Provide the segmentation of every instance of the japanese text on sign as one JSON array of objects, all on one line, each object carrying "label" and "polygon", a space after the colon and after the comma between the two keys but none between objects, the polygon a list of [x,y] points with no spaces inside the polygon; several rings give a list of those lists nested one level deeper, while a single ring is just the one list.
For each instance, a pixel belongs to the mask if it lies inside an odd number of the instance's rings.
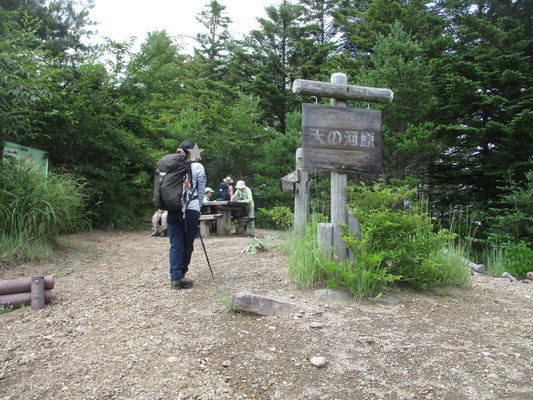
[{"label": "japanese text on sign", "polygon": [[366,131],[344,130],[334,130],[318,128],[309,128],[309,139],[310,137],[309,145],[324,145],[333,146],[352,147],[375,148],[375,133]]}]

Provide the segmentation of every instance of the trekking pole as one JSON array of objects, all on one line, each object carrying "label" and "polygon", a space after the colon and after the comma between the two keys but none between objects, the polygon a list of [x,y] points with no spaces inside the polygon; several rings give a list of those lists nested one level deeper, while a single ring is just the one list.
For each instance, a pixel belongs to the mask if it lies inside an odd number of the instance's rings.
[{"label": "trekking pole", "polygon": [[212,269],[210,265],[210,264],[206,250],[204,243],[203,238],[200,231],[200,227],[198,225],[197,227],[198,233],[201,240],[201,242],[206,258],[209,269],[213,280],[214,282],[214,277]]}]

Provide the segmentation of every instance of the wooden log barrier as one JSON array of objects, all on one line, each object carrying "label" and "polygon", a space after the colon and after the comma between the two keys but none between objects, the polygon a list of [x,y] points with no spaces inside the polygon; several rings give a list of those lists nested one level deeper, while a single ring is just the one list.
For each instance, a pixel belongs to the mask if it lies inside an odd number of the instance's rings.
[{"label": "wooden log barrier", "polygon": [[[4,280],[0,280],[0,295],[14,294],[21,293],[31,292],[31,278],[18,278],[20,279]],[[53,275],[44,276],[44,289],[49,290],[53,289],[55,284]]]},{"label": "wooden log barrier", "polygon": [[[18,308],[24,305],[30,305],[32,300],[32,292],[26,292],[24,293],[8,294],[0,295],[0,307],[13,308]],[[52,298],[52,294],[51,290],[44,290],[44,303],[49,304]]]}]

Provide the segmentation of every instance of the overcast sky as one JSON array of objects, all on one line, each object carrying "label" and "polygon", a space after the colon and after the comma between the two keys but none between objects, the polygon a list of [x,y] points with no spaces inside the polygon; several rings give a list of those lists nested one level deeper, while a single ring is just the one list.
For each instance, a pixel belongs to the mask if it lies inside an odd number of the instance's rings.
[{"label": "overcast sky", "polygon": [[[103,42],[103,36],[121,42],[132,36],[138,37],[134,49],[138,49],[140,45],[146,38],[148,32],[165,29],[169,35],[174,36],[184,35],[193,37],[200,32],[204,32],[200,23],[196,21],[196,17],[211,0],[95,0],[95,6],[90,13],[90,19],[99,23],[95,28],[98,32],[91,42]],[[266,18],[265,7],[271,5],[278,6],[282,0],[219,0],[220,4],[226,6],[226,15],[233,21],[229,27],[230,32],[234,38],[240,38],[251,30],[259,27],[256,18],[261,17]],[[186,39],[182,39],[179,43],[184,43]]]}]

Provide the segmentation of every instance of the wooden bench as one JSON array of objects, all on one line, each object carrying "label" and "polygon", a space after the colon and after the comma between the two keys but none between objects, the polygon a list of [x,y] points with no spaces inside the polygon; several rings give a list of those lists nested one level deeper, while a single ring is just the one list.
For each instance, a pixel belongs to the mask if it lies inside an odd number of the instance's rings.
[{"label": "wooden bench", "polygon": [[200,225],[200,232],[202,236],[204,238],[209,236],[210,230],[211,225],[215,222],[222,217],[222,214],[206,214],[204,215],[200,215],[199,221]]},{"label": "wooden bench", "polygon": [[234,219],[237,222],[236,231],[237,234],[245,234],[247,231],[248,224],[253,221],[255,221],[255,217],[251,217],[245,216],[243,217],[238,217]]}]

